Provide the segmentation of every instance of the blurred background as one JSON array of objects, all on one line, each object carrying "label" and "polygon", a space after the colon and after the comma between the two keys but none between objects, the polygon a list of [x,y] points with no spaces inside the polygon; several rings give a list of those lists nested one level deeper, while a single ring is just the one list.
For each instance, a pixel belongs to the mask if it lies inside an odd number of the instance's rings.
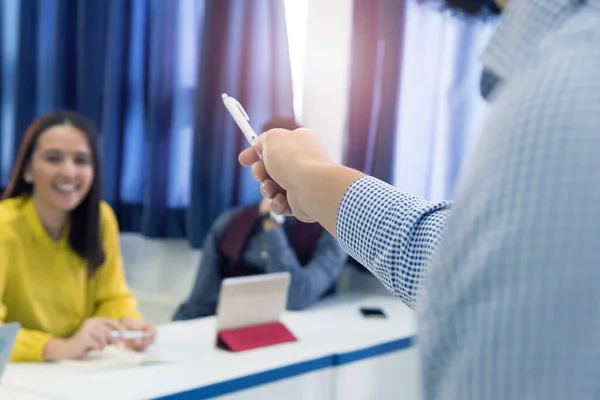
[{"label": "blurred background", "polygon": [[[452,197],[454,186],[487,110],[479,91],[481,68],[478,57],[495,26],[460,20],[410,1],[363,0],[0,0],[0,189],[7,184],[15,154],[28,124],[38,115],[54,109],[67,108],[82,112],[96,123],[101,135],[103,197],[115,208],[122,233],[121,241],[128,281],[140,301],[144,315],[154,323],[169,321],[174,308],[189,292],[201,255],[202,241],[218,214],[233,207],[258,202],[260,192],[249,171],[237,165],[237,153],[248,145],[221,103],[220,94],[225,92],[242,102],[256,131],[272,118],[292,118],[317,133],[333,160],[360,169],[405,190],[433,201]],[[379,291],[385,289],[363,277],[359,284]]]}]

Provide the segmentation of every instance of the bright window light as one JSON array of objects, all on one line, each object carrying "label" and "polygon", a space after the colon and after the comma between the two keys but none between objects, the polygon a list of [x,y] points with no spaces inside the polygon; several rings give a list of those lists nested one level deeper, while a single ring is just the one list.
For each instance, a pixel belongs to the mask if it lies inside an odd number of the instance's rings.
[{"label": "bright window light", "polygon": [[293,92],[294,99],[293,100],[294,113],[298,122],[302,122],[303,102],[304,74],[305,55],[306,49],[307,23],[308,0],[284,0],[288,41],[290,58]]}]

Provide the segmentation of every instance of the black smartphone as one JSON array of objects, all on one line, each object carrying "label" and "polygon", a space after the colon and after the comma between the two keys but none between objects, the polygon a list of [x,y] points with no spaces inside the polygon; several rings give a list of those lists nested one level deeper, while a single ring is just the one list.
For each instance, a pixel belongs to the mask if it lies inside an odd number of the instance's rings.
[{"label": "black smartphone", "polygon": [[360,311],[364,318],[387,318],[387,317],[383,310],[379,308],[360,307]]}]

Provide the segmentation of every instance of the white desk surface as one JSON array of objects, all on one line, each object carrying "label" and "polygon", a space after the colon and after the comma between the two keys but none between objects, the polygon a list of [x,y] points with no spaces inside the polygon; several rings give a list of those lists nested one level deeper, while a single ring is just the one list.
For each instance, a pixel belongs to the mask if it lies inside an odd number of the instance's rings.
[{"label": "white desk surface", "polygon": [[[325,300],[308,310],[297,312],[287,312],[283,320],[292,331],[298,326],[302,326],[302,334],[308,337],[317,336],[327,345],[330,351],[337,354],[353,351],[396,340],[413,337],[416,333],[416,314],[397,299],[391,296],[376,296],[342,295]],[[362,307],[380,307],[386,314],[388,318],[364,318],[358,310]]]},{"label": "white desk surface", "polygon": [[15,400],[54,400],[50,397],[48,397],[16,388],[4,385],[0,385],[0,399]]},{"label": "white desk surface", "polygon": [[[169,323],[158,327],[157,342],[148,351],[177,361],[169,363],[91,372],[77,372],[55,364],[10,364],[5,371],[3,382],[13,387],[23,388],[60,399],[147,399],[170,395],[296,364],[330,357],[334,354],[346,353],[413,336],[416,328],[414,313],[393,297],[343,296],[327,299],[311,309],[300,312],[287,312],[281,319],[300,341],[237,353],[232,353],[214,348],[215,330],[215,319],[211,317],[190,321]],[[359,310],[361,306],[379,306],[388,314],[388,319],[368,319],[361,316]]]}]

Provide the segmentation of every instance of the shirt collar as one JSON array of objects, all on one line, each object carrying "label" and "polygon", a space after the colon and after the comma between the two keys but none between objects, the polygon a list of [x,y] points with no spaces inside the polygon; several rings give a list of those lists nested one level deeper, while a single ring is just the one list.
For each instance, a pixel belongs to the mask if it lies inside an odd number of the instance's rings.
[{"label": "shirt collar", "polygon": [[482,56],[482,60],[486,68],[503,81],[509,78],[516,68],[526,61],[542,36],[549,32],[561,18],[565,17],[567,11],[581,4],[587,4],[600,10],[600,0],[510,0],[507,7],[503,12],[497,29]]},{"label": "shirt collar", "polygon": [[58,241],[53,241],[52,239],[43,226],[36,209],[31,196],[27,195],[23,197],[22,213],[35,238],[39,241],[48,245],[60,247],[64,247],[68,245],[68,239],[70,228],[70,222],[68,220],[61,237]]}]

